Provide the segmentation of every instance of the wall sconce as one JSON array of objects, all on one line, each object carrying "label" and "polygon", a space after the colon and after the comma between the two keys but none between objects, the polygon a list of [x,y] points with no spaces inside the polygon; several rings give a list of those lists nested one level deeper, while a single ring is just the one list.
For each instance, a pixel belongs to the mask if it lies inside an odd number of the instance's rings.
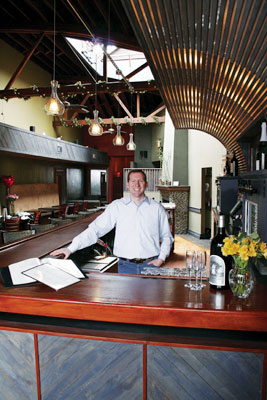
[{"label": "wall sconce", "polygon": [[162,143],[161,139],[157,139],[156,143],[157,147],[158,148],[162,148]]}]

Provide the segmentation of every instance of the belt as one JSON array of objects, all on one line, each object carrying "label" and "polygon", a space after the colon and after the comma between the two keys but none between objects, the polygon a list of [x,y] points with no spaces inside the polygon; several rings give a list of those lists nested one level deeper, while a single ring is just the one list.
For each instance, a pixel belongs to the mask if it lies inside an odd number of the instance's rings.
[{"label": "belt", "polygon": [[155,256],[152,257],[144,259],[140,258],[129,259],[121,257],[118,257],[122,260],[134,263],[139,264],[150,261],[151,260],[155,258]]}]

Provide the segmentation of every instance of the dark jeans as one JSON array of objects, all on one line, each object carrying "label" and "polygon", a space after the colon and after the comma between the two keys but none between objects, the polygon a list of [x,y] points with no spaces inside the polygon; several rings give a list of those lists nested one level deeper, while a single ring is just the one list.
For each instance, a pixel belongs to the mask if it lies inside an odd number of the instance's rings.
[{"label": "dark jeans", "polygon": [[[153,265],[148,265],[147,263],[153,260],[149,259],[148,261],[138,264],[127,260],[123,260],[119,258],[118,265],[118,273],[121,274],[135,274],[139,275],[144,267],[153,267]],[[152,259],[157,259],[158,257],[156,256]]]}]

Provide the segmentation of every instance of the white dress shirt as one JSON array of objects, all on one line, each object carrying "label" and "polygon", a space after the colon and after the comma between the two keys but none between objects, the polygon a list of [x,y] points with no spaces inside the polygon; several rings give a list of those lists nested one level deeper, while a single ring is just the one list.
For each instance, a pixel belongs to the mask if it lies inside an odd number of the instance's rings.
[{"label": "white dress shirt", "polygon": [[140,258],[148,258],[157,256],[164,261],[169,254],[173,239],[170,230],[167,213],[161,204],[145,196],[145,198],[137,205],[128,197],[115,200],[107,206],[106,210],[91,223],[88,228],[74,238],[68,248],[72,253],[76,251],[96,243],[98,239],[116,227],[113,253],[117,256],[129,259]]}]

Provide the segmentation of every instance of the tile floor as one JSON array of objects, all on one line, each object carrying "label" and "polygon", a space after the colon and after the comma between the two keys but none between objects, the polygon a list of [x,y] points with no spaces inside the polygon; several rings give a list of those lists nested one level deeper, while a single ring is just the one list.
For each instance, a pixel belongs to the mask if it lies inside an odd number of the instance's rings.
[{"label": "tile floor", "polygon": [[210,249],[210,243],[211,239],[201,239],[197,238],[194,236],[190,234],[181,234],[179,235],[174,235],[176,236],[180,236],[190,241],[207,249]]}]

